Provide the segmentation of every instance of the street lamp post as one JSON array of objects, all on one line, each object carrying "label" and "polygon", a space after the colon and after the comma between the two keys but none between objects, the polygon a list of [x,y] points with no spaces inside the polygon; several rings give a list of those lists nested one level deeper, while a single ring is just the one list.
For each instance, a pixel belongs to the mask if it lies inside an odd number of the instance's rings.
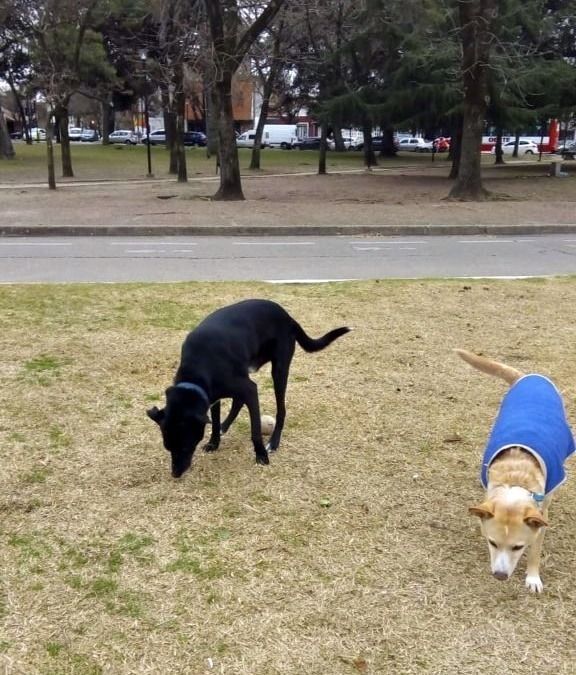
[{"label": "street lamp post", "polygon": [[145,78],[145,85],[143,98],[144,104],[144,113],[146,133],[147,161],[148,172],[146,177],[153,178],[151,159],[150,129],[149,118],[148,97],[147,86],[148,80],[146,70],[145,71],[147,55],[144,50],[139,53]]}]

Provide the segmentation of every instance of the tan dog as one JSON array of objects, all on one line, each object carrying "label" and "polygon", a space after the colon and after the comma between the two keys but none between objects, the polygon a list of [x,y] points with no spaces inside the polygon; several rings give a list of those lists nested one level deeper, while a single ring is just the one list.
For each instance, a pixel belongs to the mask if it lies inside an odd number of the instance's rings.
[{"label": "tan dog", "polygon": [[554,490],[565,480],[564,461],[575,449],[574,438],[566,420],[562,399],[551,381],[540,375],[526,375],[513,368],[463,350],[456,350],[460,357],[479,370],[503,379],[512,386],[503,401],[484,455],[481,476],[486,492],[484,502],[469,509],[471,513],[480,518],[481,530],[488,543],[493,575],[500,580],[507,580],[513,572],[524,550],[528,549],[526,585],[530,591],[540,593],[544,587],[538,573],[545,528],[548,523],[548,509]]}]

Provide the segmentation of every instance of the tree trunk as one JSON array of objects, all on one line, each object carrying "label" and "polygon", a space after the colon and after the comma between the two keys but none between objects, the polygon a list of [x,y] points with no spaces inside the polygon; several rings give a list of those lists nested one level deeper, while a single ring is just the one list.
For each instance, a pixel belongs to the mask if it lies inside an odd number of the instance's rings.
[{"label": "tree trunk", "polygon": [[207,137],[206,154],[207,160],[213,155],[218,155],[218,122],[216,114],[216,97],[214,93],[214,85],[209,86],[205,85],[205,92],[204,96],[205,100],[205,129]]},{"label": "tree trunk", "polygon": [[505,164],[502,146],[502,128],[498,126],[496,133],[495,156],[495,165],[501,165]]},{"label": "tree trunk", "polygon": [[102,141],[103,145],[109,145],[109,135],[111,127],[112,119],[112,109],[108,100],[104,100],[101,104],[102,126]]},{"label": "tree trunk", "polygon": [[175,96],[176,114],[174,134],[174,139],[175,153],[177,161],[177,177],[178,183],[187,182],[187,170],[184,140],[186,105],[186,99],[183,87],[184,87],[182,63],[175,66],[175,75],[177,82],[177,92]]},{"label": "tree trunk", "polygon": [[67,106],[61,105],[56,110],[56,118],[59,130],[61,149],[62,177],[73,177],[74,175],[73,171],[69,136],[68,135],[68,111]]},{"label": "tree trunk", "polygon": [[452,162],[449,178],[455,180],[458,176],[460,163],[462,143],[462,117],[459,116],[454,126],[451,137],[449,155]]},{"label": "tree trunk", "polygon": [[471,201],[483,200],[489,195],[482,185],[481,172],[481,144],[487,105],[487,74],[492,38],[491,27],[497,13],[497,0],[458,0],[462,49],[462,74],[464,95],[463,106],[463,126],[461,156],[458,176],[449,194],[449,198]]},{"label": "tree trunk", "polygon": [[518,158],[519,154],[519,148],[520,132],[516,129],[515,136],[515,141],[513,150],[512,157],[517,158]]},{"label": "tree trunk", "polygon": [[342,152],[346,150],[346,147],[345,147],[341,129],[339,125],[334,125],[333,127],[334,141],[334,145],[335,151]]},{"label": "tree trunk", "polygon": [[161,96],[163,108],[164,127],[166,135],[166,147],[169,151],[169,174],[178,175],[178,156],[176,140],[177,117],[177,113],[176,109],[177,105],[173,97],[171,101],[171,99],[167,86],[163,83]]},{"label": "tree trunk", "polygon": [[227,70],[222,73],[220,80],[214,83],[214,102],[217,106],[215,111],[217,118],[218,140],[219,147],[218,152],[220,171],[220,186],[212,200],[225,200],[229,201],[244,200],[242,189],[239,163],[234,124],[231,87],[232,83],[232,70]]},{"label": "tree trunk", "polygon": [[326,175],[327,173],[326,165],[327,145],[327,125],[323,124],[321,128],[319,156],[318,175]]},{"label": "tree trunk", "polygon": [[15,157],[15,153],[12,141],[10,136],[5,118],[1,106],[0,107],[0,159],[12,159]]},{"label": "tree trunk", "polygon": [[364,145],[363,144],[364,164],[367,169],[378,164],[373,148],[372,137],[372,123],[365,117],[362,126]]},{"label": "tree trunk", "polygon": [[53,142],[54,134],[54,124],[52,111],[49,111],[47,123],[46,134],[47,159],[48,177],[48,183],[49,189],[54,190],[56,189],[55,171],[54,152]]},{"label": "tree trunk", "polygon": [[384,157],[397,157],[397,146],[395,142],[394,131],[393,127],[388,126],[384,128],[382,149],[380,155]]},{"label": "tree trunk", "polygon": [[260,162],[260,158],[262,143],[262,136],[268,115],[270,100],[272,94],[279,68],[276,60],[270,69],[268,76],[265,80],[264,84],[261,111],[255,133],[254,145],[252,150],[249,168],[255,170],[261,169]]},{"label": "tree trunk", "polygon": [[18,89],[14,85],[12,78],[7,79],[13,97],[16,103],[18,110],[21,122],[22,131],[28,145],[32,144],[30,133],[26,117],[24,106],[22,102],[22,98],[20,95]]}]

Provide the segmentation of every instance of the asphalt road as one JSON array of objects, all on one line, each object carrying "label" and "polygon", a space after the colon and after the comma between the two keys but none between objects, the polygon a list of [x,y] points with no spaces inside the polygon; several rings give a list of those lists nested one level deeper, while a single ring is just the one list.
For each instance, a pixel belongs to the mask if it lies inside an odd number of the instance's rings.
[{"label": "asphalt road", "polygon": [[350,237],[202,237],[144,238],[94,237],[0,238],[0,282],[100,282],[222,280],[307,281],[382,278],[469,277],[515,277],[576,274],[576,236],[563,235],[511,236]]}]

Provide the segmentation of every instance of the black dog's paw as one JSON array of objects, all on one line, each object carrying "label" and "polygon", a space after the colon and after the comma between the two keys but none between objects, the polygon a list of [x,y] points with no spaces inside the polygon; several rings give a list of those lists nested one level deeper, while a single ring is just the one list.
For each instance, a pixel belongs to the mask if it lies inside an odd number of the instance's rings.
[{"label": "black dog's paw", "polygon": [[204,452],[210,453],[214,452],[218,450],[219,445],[209,441],[203,447]]},{"label": "black dog's paw", "polygon": [[267,453],[263,454],[261,454],[256,456],[256,463],[262,465],[269,465],[270,461]]}]

